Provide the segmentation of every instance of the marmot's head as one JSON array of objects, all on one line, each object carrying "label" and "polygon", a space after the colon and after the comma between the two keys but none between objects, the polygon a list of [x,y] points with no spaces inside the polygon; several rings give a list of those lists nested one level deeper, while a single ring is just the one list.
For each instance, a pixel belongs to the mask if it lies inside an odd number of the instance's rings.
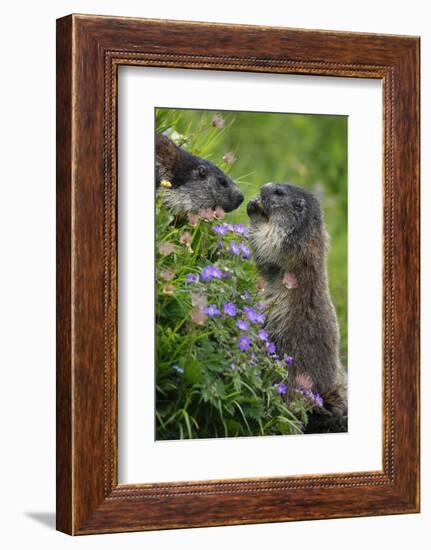
[{"label": "marmot's head", "polygon": [[166,136],[156,134],[156,187],[160,186],[161,180],[169,180],[171,188],[164,189],[163,199],[167,208],[176,214],[184,214],[190,212],[198,213],[200,210],[222,208],[226,213],[239,207],[244,198],[239,189],[230,178],[210,161],[194,156],[175,144]]},{"label": "marmot's head", "polygon": [[318,254],[324,256],[326,240],[326,232],[324,228],[322,213],[318,199],[311,193],[299,187],[285,183],[268,183],[263,186],[259,197],[249,202],[247,206],[247,212],[250,218],[250,242],[255,260],[258,266],[266,271],[278,271],[292,268],[296,262]]}]

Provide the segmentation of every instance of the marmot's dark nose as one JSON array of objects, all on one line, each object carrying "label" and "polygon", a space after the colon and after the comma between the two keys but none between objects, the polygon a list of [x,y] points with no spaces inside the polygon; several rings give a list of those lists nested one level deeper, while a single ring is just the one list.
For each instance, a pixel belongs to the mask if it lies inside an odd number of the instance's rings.
[{"label": "marmot's dark nose", "polygon": [[233,195],[233,201],[235,205],[234,207],[235,209],[239,207],[244,200],[244,197],[242,193],[238,190],[236,190]]}]

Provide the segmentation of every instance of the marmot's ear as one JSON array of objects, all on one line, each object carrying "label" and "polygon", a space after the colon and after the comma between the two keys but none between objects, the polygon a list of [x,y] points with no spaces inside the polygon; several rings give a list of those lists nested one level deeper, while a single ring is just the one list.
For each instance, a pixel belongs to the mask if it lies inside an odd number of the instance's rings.
[{"label": "marmot's ear", "polygon": [[156,134],[155,139],[155,149],[156,165],[159,169],[160,172],[164,172],[164,176],[168,180],[168,175],[174,173],[174,168],[178,158],[179,153],[178,148],[167,136],[160,134]]},{"label": "marmot's ear", "polygon": [[295,211],[300,212],[302,212],[304,209],[306,203],[305,199],[301,198],[300,198],[293,200],[292,205]]}]

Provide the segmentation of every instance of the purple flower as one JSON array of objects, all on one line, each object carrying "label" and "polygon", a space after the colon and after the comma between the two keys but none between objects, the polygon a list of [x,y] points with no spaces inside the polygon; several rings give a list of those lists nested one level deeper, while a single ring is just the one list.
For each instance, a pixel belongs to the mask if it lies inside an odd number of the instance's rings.
[{"label": "purple flower", "polygon": [[241,330],[246,331],[249,329],[249,323],[246,321],[241,319],[236,322],[236,326]]},{"label": "purple flower", "polygon": [[204,268],[203,267],[201,274],[202,281],[206,281],[211,280],[212,276],[212,271],[211,266],[209,266]]},{"label": "purple flower", "polygon": [[181,374],[184,373],[184,368],[181,367],[176,364],[174,364],[173,366],[172,364],[172,369],[173,369],[177,372]]},{"label": "purple flower", "polygon": [[235,224],[233,227],[235,233],[239,235],[246,235],[248,232],[248,227],[243,224]]},{"label": "purple flower", "polygon": [[231,241],[230,243],[230,247],[232,254],[237,255],[241,254],[240,253],[240,248],[236,242],[235,241]]},{"label": "purple flower", "polygon": [[251,301],[252,299],[252,298],[248,291],[244,291],[243,296],[246,299]]},{"label": "purple flower", "polygon": [[214,225],[212,228],[213,230],[216,234],[223,235],[227,232],[226,228],[226,224],[221,224],[219,225]]},{"label": "purple flower", "polygon": [[238,340],[238,345],[240,349],[240,350],[244,351],[248,350],[251,344],[251,339],[246,335],[241,335]]},{"label": "purple flower", "polygon": [[207,281],[212,279],[212,271],[211,266],[210,266],[203,268],[201,273],[202,281]]},{"label": "purple flower", "polygon": [[259,339],[265,342],[267,342],[269,337],[268,333],[263,329],[261,329],[258,331]]},{"label": "purple flower", "polygon": [[252,322],[255,322],[257,313],[254,309],[249,306],[245,306],[244,305],[243,310],[246,316],[246,318]]},{"label": "purple flower", "polygon": [[226,223],[222,223],[218,225],[214,225],[212,229],[216,234],[224,236],[225,234],[233,231],[233,228],[232,224]]},{"label": "purple flower", "polygon": [[319,407],[323,407],[323,400],[321,396],[318,393],[314,395],[314,400],[315,404]]},{"label": "purple flower", "polygon": [[266,349],[268,354],[275,354],[276,352],[276,348],[274,343],[272,342],[266,342]]},{"label": "purple flower", "polygon": [[306,390],[301,388],[298,391],[301,393],[307,398],[312,401],[315,405],[319,407],[323,407],[324,401],[322,397],[318,393],[314,394],[310,389]]},{"label": "purple flower", "polygon": [[215,304],[211,304],[210,306],[204,308],[203,311],[211,318],[215,316],[221,316],[221,313]]},{"label": "purple flower", "polygon": [[293,357],[289,356],[285,356],[285,361],[287,365],[291,366],[293,363],[294,362]]},{"label": "purple flower", "polygon": [[265,315],[262,313],[257,313],[256,310],[248,306],[244,306],[243,310],[244,310],[247,319],[253,323],[259,323],[261,324],[265,322]]},{"label": "purple flower", "polygon": [[197,283],[199,280],[199,274],[195,273],[191,273],[186,275],[186,282],[189,283]]},{"label": "purple flower", "polygon": [[285,395],[287,391],[287,387],[286,384],[282,383],[281,383],[277,385],[277,393],[280,395]]},{"label": "purple flower", "polygon": [[202,281],[207,281],[217,278],[215,279],[220,279],[222,278],[222,274],[220,268],[216,266],[212,265],[211,265],[202,269],[202,271],[201,275]]},{"label": "purple flower", "polygon": [[216,266],[212,266],[212,277],[215,278],[220,279],[222,278],[222,274],[220,268]]},{"label": "purple flower", "polygon": [[227,302],[229,303],[225,303],[223,309],[224,313],[231,317],[234,317],[237,313],[237,308],[235,304],[231,302]]},{"label": "purple flower", "polygon": [[223,245],[222,240],[218,240],[217,245],[217,247],[219,250],[223,248]]},{"label": "purple flower", "polygon": [[239,246],[240,249],[242,253],[242,259],[248,259],[250,255],[250,249],[243,243],[242,242]]},{"label": "purple flower", "polygon": [[257,305],[257,310],[258,308],[261,312],[264,308],[264,307],[262,303],[260,302],[258,302]]},{"label": "purple flower", "polygon": [[230,369],[233,369],[231,370],[235,369],[235,364],[233,363],[230,364]]}]

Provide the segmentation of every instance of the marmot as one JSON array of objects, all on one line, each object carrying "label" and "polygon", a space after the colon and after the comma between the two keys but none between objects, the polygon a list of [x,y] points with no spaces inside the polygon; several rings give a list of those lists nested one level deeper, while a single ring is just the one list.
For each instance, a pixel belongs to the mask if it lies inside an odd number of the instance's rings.
[{"label": "marmot", "polygon": [[261,189],[260,197],[249,202],[246,209],[251,221],[249,236],[255,262],[265,281],[264,300],[268,308],[267,330],[275,344],[279,354],[288,354],[294,357],[294,378],[312,380],[312,391],[320,394],[325,402],[322,410],[311,415],[305,433],[319,433],[347,431],[347,399],[346,374],[339,357],[339,329],[335,310],[329,292],[327,279],[326,256],[328,239],[319,202],[313,194],[299,187],[285,183],[267,183]]},{"label": "marmot", "polygon": [[164,134],[156,134],[155,139],[156,164],[155,169],[156,188],[159,188],[161,181],[166,180],[171,184],[170,188],[164,189],[163,200],[166,207],[175,214],[197,213],[203,210],[221,208],[226,212],[234,210],[240,206],[244,199],[243,194],[230,178],[221,170],[209,161],[195,156],[178,146]]}]

